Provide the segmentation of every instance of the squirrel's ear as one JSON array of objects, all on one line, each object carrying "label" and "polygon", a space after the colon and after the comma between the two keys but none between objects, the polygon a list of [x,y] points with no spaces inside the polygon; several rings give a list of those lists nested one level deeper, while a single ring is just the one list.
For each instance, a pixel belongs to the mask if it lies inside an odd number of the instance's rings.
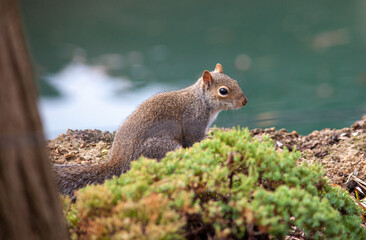
[{"label": "squirrel's ear", "polygon": [[216,72],[223,73],[223,68],[221,64],[219,63],[217,63],[214,71]]},{"label": "squirrel's ear", "polygon": [[202,78],[202,85],[207,87],[207,89],[210,88],[211,85],[213,80],[212,81],[212,77],[209,71],[205,70],[203,73]]}]

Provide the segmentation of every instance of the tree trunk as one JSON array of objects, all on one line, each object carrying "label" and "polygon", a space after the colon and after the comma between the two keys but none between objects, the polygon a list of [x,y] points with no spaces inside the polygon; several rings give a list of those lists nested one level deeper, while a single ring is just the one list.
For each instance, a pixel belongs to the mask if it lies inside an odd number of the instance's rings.
[{"label": "tree trunk", "polygon": [[17,4],[15,0],[0,0],[0,239],[67,239],[67,234],[55,183],[45,148],[45,141],[37,108],[37,95],[32,68],[24,38]]}]

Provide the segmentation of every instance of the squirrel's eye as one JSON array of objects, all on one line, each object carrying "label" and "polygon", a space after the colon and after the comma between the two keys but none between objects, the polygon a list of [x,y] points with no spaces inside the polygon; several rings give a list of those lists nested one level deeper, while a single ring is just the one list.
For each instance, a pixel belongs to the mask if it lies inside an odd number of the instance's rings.
[{"label": "squirrel's eye", "polygon": [[224,96],[228,94],[229,93],[227,89],[225,88],[220,88],[219,90],[219,94]]}]

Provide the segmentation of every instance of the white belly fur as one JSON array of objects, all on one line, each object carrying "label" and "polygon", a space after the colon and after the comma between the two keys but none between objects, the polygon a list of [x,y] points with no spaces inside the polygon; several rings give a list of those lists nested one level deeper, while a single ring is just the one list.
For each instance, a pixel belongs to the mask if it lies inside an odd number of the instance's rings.
[{"label": "white belly fur", "polygon": [[217,117],[220,111],[215,112],[211,113],[211,115],[210,115],[206,129],[207,132],[208,129],[215,120]]}]

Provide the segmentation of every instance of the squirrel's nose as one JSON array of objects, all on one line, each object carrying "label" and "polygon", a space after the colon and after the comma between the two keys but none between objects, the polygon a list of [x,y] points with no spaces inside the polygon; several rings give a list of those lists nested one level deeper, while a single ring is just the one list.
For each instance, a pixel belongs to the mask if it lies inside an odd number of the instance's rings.
[{"label": "squirrel's nose", "polygon": [[246,97],[245,97],[243,101],[242,102],[243,106],[247,104],[248,101]]}]

